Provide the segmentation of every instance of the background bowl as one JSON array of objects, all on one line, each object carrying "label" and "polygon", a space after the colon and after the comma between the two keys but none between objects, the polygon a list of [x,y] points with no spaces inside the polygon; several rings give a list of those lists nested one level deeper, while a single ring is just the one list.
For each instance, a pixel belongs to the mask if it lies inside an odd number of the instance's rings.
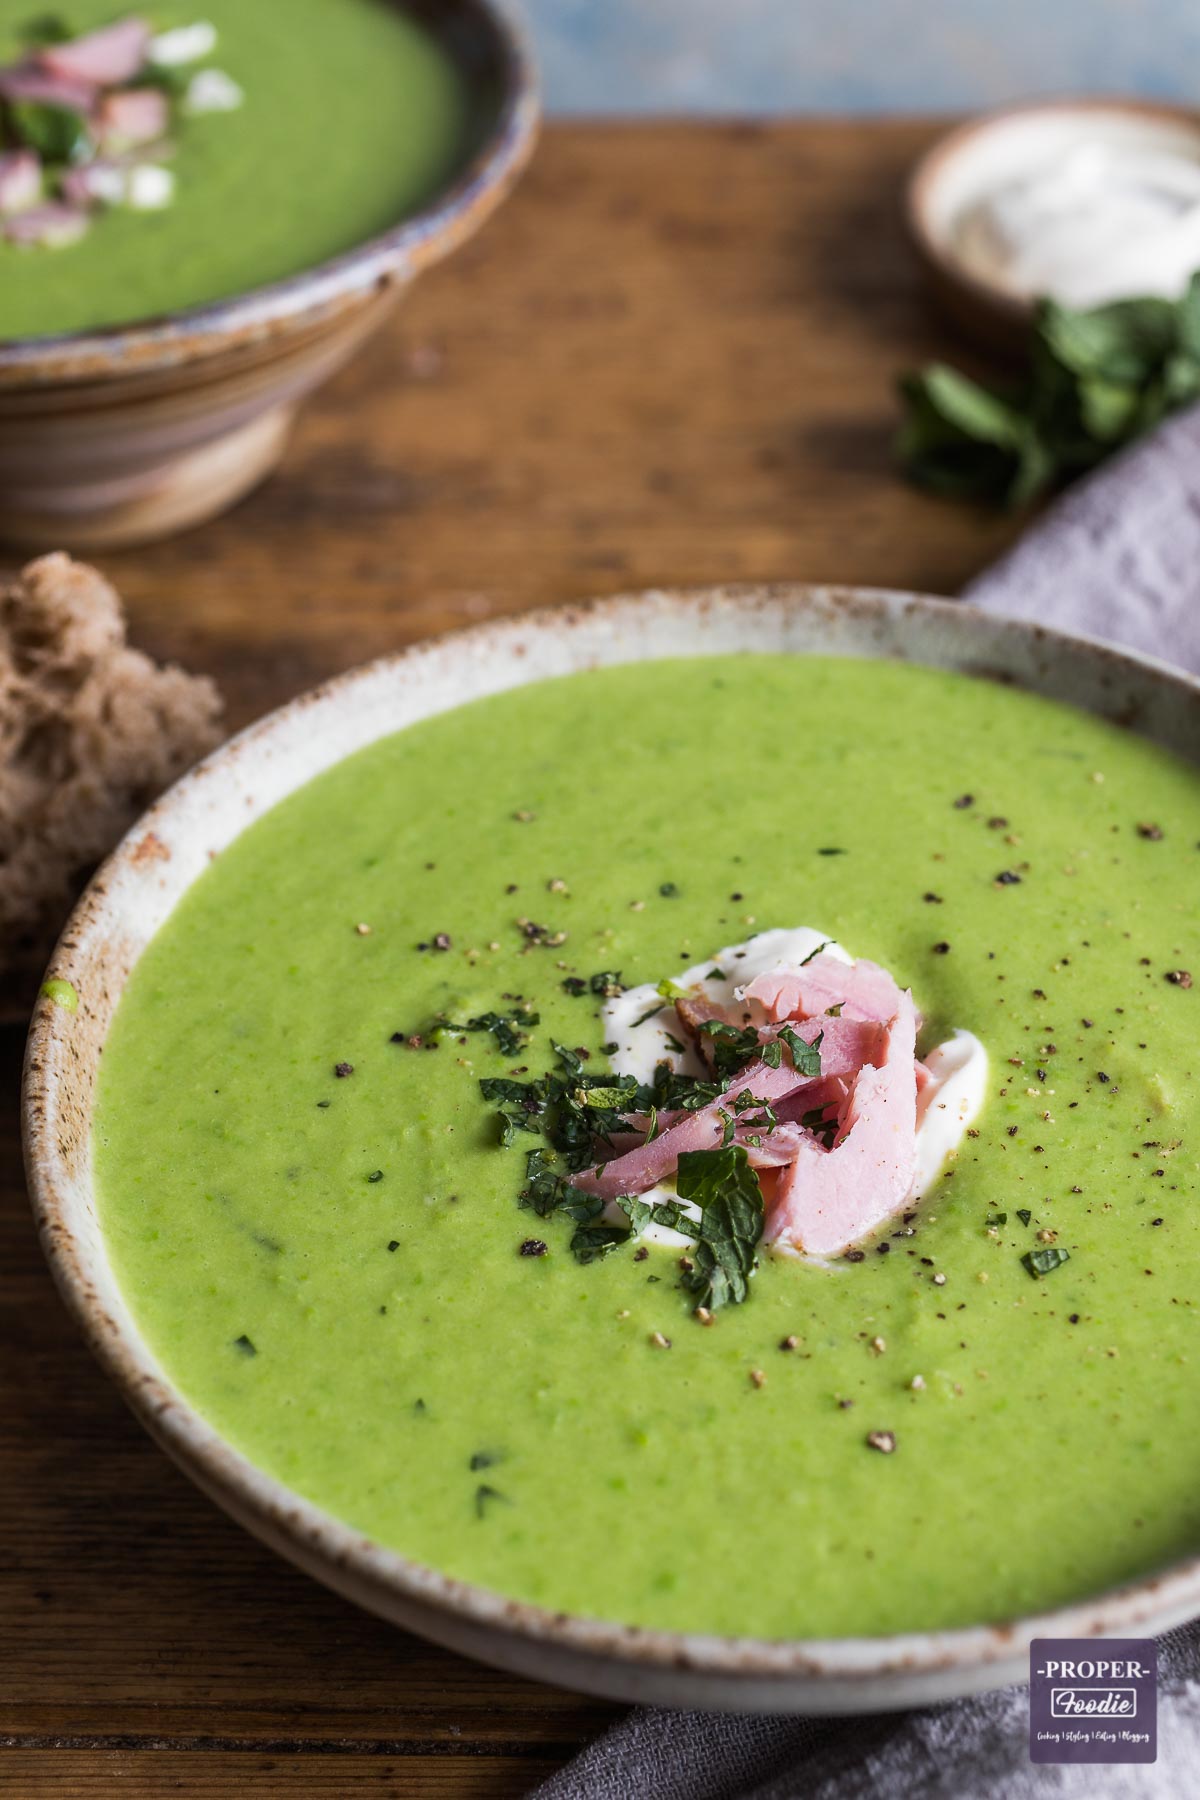
[{"label": "background bowl", "polygon": [[499,204],[533,151],[539,114],[535,74],[523,34],[497,0],[406,0],[406,5],[442,43],[466,80],[475,145],[456,177],[422,208],[385,233],[294,277],[215,303],[130,325],[54,337],[0,341],[0,538],[37,549],[110,547],[148,541],[212,517],[242,497],[275,467],[300,400],[340,366],[381,321],[414,277],[467,239]]},{"label": "background bowl", "polygon": [[1131,100],[1097,98],[1043,102],[1006,108],[970,120],[938,139],[916,164],[907,184],[905,208],[909,233],[936,301],[957,326],[984,348],[1010,356],[1024,354],[1028,344],[1035,300],[1015,294],[964,263],[955,246],[956,230],[965,212],[996,188],[1047,164],[1082,142],[1099,140],[1116,150],[1127,144],[1200,161],[1200,116],[1183,108]]},{"label": "background bowl", "polygon": [[555,1614],[446,1577],[376,1545],[264,1474],[229,1446],[167,1378],[142,1338],[110,1268],[97,1218],[89,1144],[94,1078],[115,1005],[139,954],[211,859],[273,805],[341,758],[388,733],[476,698],[579,669],[661,657],[729,652],[824,653],[905,660],[997,677],[1112,719],[1200,763],[1200,681],[1144,659],[941,600],[860,590],[762,588],[634,596],[489,624],[434,641],[340,678],[268,716],[199,766],[144,816],[87,890],[59,943],[50,972],[78,991],[77,1010],[40,1000],[28,1044],[24,1109],[26,1158],[41,1241],[61,1291],[93,1350],[149,1431],[203,1490],[266,1543],[364,1607],[448,1646],[533,1677],[623,1699],[745,1711],[853,1712],[921,1703],[1025,1678],[1031,1637],[1147,1636],[1200,1612],[1200,1557],[1051,1615],[965,1630],[877,1638],[769,1642],[648,1631]]}]

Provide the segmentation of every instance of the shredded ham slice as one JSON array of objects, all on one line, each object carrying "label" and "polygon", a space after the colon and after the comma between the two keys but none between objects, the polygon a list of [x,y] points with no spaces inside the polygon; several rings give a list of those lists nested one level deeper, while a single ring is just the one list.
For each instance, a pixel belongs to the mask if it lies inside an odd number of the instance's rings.
[{"label": "shredded ham slice", "polygon": [[38,52],[37,61],[53,75],[65,80],[89,83],[97,87],[115,86],[133,79],[145,65],[152,34],[150,25],[143,19],[131,16],[105,27],[61,44],[48,46]]},{"label": "shredded ham slice", "polygon": [[29,102],[53,107],[83,115],[90,114],[97,97],[97,89],[88,83],[57,76],[32,64],[19,64],[0,70],[0,97],[11,102]]},{"label": "shredded ham slice", "polygon": [[74,242],[85,234],[89,225],[88,215],[83,209],[71,205],[49,202],[19,213],[4,221],[3,234],[10,242],[30,246],[37,245],[61,247]]},{"label": "shredded ham slice", "polygon": [[807,1019],[840,1004],[843,1018],[887,1023],[897,1015],[901,991],[887,970],[865,959],[849,964],[822,952],[797,972],[774,973],[758,976],[745,989],[746,998],[761,1004],[769,1020]]},{"label": "shredded ham slice", "polygon": [[590,1170],[572,1177],[572,1185],[606,1200],[642,1193],[657,1185],[677,1168],[680,1153],[717,1148],[722,1141],[733,1099],[748,1091],[755,1099],[775,1102],[806,1084],[784,1058],[778,1070],[756,1061],[737,1076],[721,1098],[694,1112],[686,1114],[650,1142],[613,1159],[598,1170]]},{"label": "shredded ham slice", "polygon": [[7,154],[0,154],[0,216],[8,216],[22,212],[36,205],[42,196],[41,159],[30,150],[18,150]]},{"label": "shredded ham slice", "polygon": [[794,1161],[780,1175],[764,1233],[764,1243],[784,1243],[809,1255],[837,1256],[902,1207],[913,1182],[916,1157],[916,1082],[914,1074],[917,1012],[907,992],[886,1030],[886,1051],[881,1067],[866,1063],[856,1076],[833,1149],[826,1149],[814,1138],[805,1135]]}]

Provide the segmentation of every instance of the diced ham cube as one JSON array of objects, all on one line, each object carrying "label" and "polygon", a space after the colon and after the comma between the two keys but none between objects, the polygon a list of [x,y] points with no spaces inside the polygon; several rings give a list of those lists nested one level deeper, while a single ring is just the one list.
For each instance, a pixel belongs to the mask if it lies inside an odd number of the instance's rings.
[{"label": "diced ham cube", "polygon": [[166,96],[156,88],[143,88],[110,94],[103,97],[95,116],[95,128],[98,139],[106,148],[133,147],[153,142],[165,136],[169,121],[169,108]]},{"label": "diced ham cube", "polygon": [[53,75],[102,87],[116,86],[131,80],[140,73],[145,64],[152,34],[149,24],[143,19],[131,16],[103,28],[63,43],[48,46],[38,52],[38,62]]},{"label": "diced ham cube", "polygon": [[0,218],[23,212],[36,205],[42,197],[42,180],[40,159],[33,151],[19,150],[6,154],[0,154]]},{"label": "diced ham cube", "polygon": [[85,234],[89,227],[88,213],[82,208],[63,203],[48,202],[6,219],[2,234],[12,243],[28,246],[63,247],[75,242]]}]

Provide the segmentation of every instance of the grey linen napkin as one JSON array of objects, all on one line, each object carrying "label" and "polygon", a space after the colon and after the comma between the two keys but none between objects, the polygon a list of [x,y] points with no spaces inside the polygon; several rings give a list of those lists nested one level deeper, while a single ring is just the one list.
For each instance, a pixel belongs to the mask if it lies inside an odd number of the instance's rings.
[{"label": "grey linen napkin", "polygon": [[[1022,1686],[911,1713],[840,1720],[635,1710],[536,1791],[533,1800],[1023,1800],[1192,1800],[1200,1790],[1200,1624],[1167,1634],[1159,1643],[1159,1757],[1155,1765],[1030,1765],[1026,1692]],[[1001,561],[969,585],[964,598],[993,611],[1099,636],[1200,672],[1200,410],[1191,409],[1066,493]]]}]

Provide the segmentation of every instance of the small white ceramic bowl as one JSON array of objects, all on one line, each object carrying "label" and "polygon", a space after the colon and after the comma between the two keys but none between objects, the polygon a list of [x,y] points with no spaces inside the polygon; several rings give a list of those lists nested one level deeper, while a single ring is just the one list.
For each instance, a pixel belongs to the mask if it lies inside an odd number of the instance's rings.
[{"label": "small white ceramic bowl", "polygon": [[988,348],[1012,353],[1026,348],[1035,300],[1015,294],[965,262],[956,242],[961,223],[977,204],[1000,187],[1040,169],[1085,142],[1099,142],[1112,149],[1150,150],[1200,163],[1200,115],[1186,109],[1133,100],[1099,98],[1042,102],[1011,107],[975,117],[938,139],[913,168],[906,190],[905,211],[910,235],[936,300],[962,330]]},{"label": "small white ceramic bowl", "polygon": [[1200,763],[1200,683],[1163,665],[944,601],[880,592],[782,587],[636,596],[518,618],[452,635],[347,675],[293,702],[245,732],[187,776],[147,813],[90,885],[59,943],[50,972],[78,990],[78,1010],[39,1001],[28,1044],[24,1105],[27,1168],[42,1242],[61,1292],[96,1355],[149,1431],[200,1487],[257,1536],[331,1587],[386,1618],[459,1651],[533,1677],[631,1701],[745,1711],[834,1713],[905,1707],[1025,1678],[1031,1638],[1149,1635],[1200,1612],[1200,1554],[1164,1572],[1049,1615],[941,1633],[820,1641],[766,1641],[647,1631],[549,1612],[452,1579],[379,1546],[264,1474],[231,1447],[166,1377],[141,1335],[110,1268],[97,1218],[90,1159],[90,1118],[97,1065],[119,995],[140,953],[211,859],[275,803],[348,754],[401,727],[482,696],[581,668],[672,656],[752,651],[897,659],[986,674],[1092,709]]}]

